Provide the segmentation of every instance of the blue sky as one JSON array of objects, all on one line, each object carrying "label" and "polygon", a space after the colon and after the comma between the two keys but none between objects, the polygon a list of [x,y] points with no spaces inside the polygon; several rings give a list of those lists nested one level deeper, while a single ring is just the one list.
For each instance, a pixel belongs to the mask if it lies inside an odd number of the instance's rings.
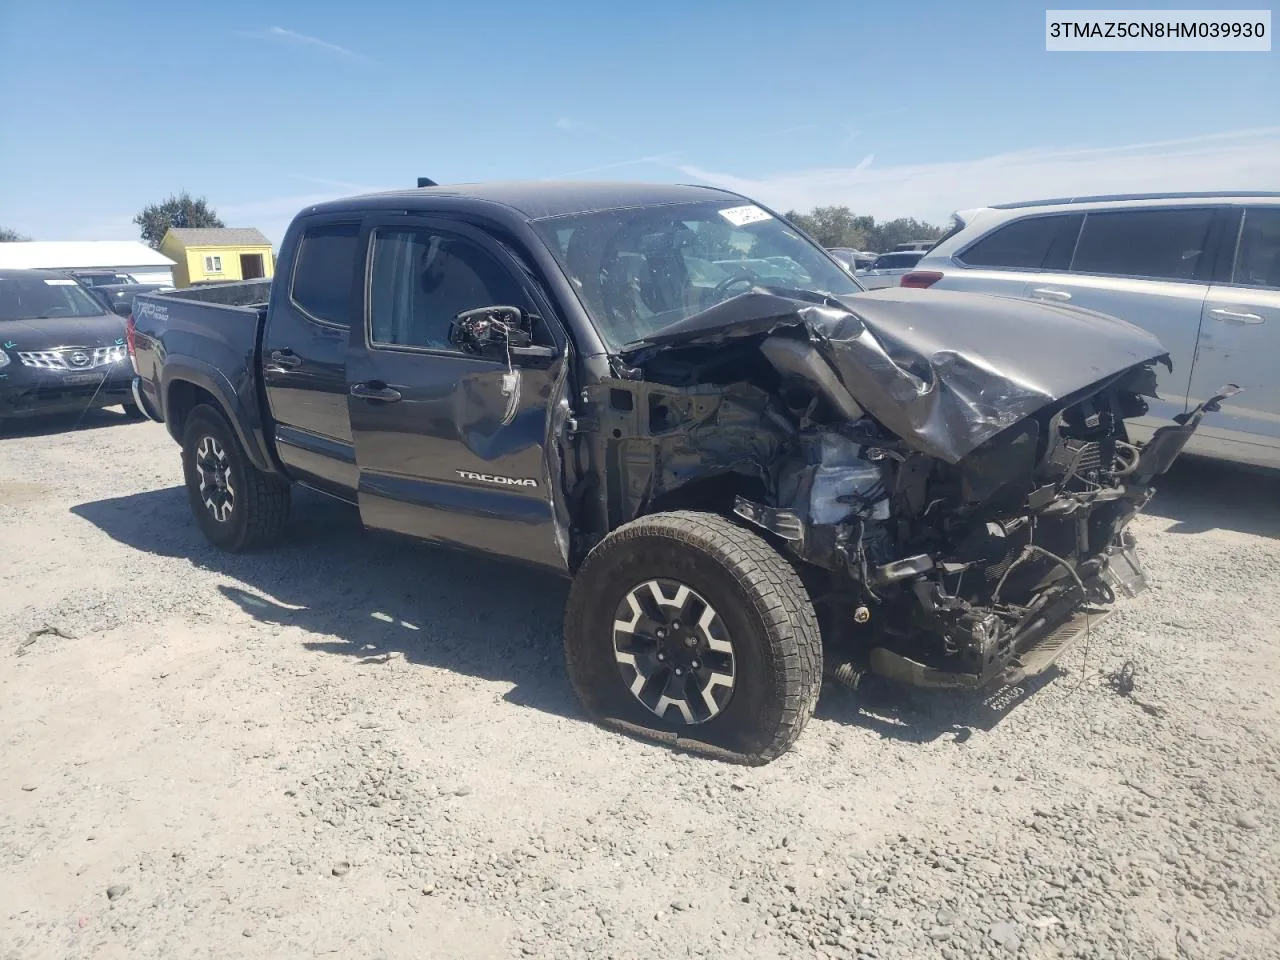
[{"label": "blue sky", "polygon": [[141,206],[182,188],[207,197],[231,226],[257,226],[277,241],[292,214],[306,203],[360,191],[411,185],[419,174],[444,182],[561,177],[711,182],[739,188],[780,209],[841,202],[880,217],[910,215],[942,222],[954,208],[1037,196],[1142,189],[1280,189],[1280,54],[1166,54],[1046,53],[1043,5],[1028,3],[911,3],[648,0],[644,3],[368,2],[73,3],[0,1],[0,223],[42,240],[136,237],[130,218]]}]

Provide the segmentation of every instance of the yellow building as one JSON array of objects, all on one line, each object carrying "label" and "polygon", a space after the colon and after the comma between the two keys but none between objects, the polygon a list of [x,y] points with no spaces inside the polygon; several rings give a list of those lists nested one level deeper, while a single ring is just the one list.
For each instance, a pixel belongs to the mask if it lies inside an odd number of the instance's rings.
[{"label": "yellow building", "polygon": [[160,251],[176,262],[173,271],[174,285],[180,288],[203,282],[227,282],[272,277],[274,273],[274,258],[271,244],[263,234],[252,228],[173,228],[167,231],[160,245]]}]

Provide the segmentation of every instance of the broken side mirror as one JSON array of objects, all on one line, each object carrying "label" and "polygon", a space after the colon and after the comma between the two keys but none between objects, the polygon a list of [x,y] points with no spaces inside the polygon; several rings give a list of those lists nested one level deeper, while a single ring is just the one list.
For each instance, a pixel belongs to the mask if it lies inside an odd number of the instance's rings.
[{"label": "broken side mirror", "polygon": [[458,314],[450,326],[449,341],[465,352],[495,359],[510,358],[554,358],[558,352],[552,347],[536,345],[532,343],[532,323],[540,318],[515,306],[496,305],[472,309]]}]

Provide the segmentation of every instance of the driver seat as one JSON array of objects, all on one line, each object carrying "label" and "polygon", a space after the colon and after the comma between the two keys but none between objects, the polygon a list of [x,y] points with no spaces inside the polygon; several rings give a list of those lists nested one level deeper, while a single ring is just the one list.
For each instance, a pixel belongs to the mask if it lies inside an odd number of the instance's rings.
[{"label": "driver seat", "polygon": [[668,244],[645,254],[644,267],[640,277],[640,294],[645,306],[654,313],[663,313],[686,307],[691,301],[692,281],[683,256],[673,245]]}]

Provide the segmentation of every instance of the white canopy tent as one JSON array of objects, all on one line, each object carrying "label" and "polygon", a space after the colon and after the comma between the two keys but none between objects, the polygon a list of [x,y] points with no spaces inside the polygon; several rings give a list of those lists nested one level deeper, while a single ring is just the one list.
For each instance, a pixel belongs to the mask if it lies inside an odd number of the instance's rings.
[{"label": "white canopy tent", "polygon": [[141,283],[173,283],[172,269],[174,262],[168,257],[138,241],[22,241],[0,243],[0,269],[109,270],[129,274]]}]

